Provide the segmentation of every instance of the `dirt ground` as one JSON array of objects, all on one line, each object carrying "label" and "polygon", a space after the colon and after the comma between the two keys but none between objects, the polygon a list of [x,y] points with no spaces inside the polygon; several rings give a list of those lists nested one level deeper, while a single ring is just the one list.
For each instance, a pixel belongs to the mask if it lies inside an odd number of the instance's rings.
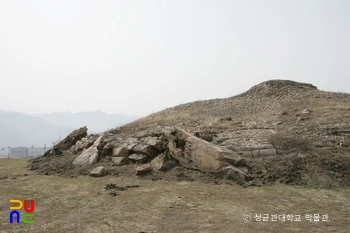
[{"label": "dirt ground", "polygon": [[[207,181],[204,177],[209,174],[198,173],[197,176],[203,178],[195,180],[196,171],[189,171],[181,167],[174,168],[168,175],[177,178],[169,179],[165,176],[160,178],[154,174],[153,180],[149,175],[141,178],[131,174],[127,176],[116,173],[111,173],[105,177],[95,178],[88,176],[62,176],[37,174],[27,169],[27,159],[15,159],[7,160],[1,159],[0,164],[0,232],[204,232],[350,232],[350,189],[346,187],[329,189],[281,184],[243,187],[227,180],[211,178]],[[10,199],[35,199],[34,224],[9,224],[9,213]],[[311,221],[307,220],[308,214],[313,217]],[[283,216],[288,217],[283,220]]]},{"label": "dirt ground", "polygon": [[[309,152],[296,152],[283,155],[276,155],[251,158],[246,158],[249,169],[249,179],[242,183],[238,184],[244,187],[281,184],[292,185],[297,185],[320,188],[332,189],[350,186],[350,158],[346,150],[342,153],[338,150],[325,153],[307,151]],[[72,161],[78,156],[65,151],[61,156],[39,157],[29,161],[28,168],[40,174],[47,175],[58,175],[71,178],[89,174],[93,167],[103,166],[108,170],[108,174],[113,176],[134,177],[136,164],[134,163],[129,165],[117,166],[112,162],[110,157],[104,157],[96,164],[92,166],[73,166]],[[198,171],[188,169],[178,166],[167,172],[157,171],[153,171],[140,177],[142,179],[176,181],[198,181],[211,184],[236,184],[236,182],[225,178],[221,173],[205,173]]]}]

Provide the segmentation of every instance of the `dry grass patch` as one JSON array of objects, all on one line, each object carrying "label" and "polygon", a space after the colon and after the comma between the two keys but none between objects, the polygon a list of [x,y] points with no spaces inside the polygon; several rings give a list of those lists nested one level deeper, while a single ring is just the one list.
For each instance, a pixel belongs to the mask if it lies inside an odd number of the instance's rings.
[{"label": "dry grass patch", "polygon": [[[131,177],[122,177],[108,176],[101,178],[94,178],[86,176],[80,176],[76,178],[67,178],[56,176],[35,175],[21,176],[11,179],[16,175],[30,173],[25,168],[26,160],[0,160],[0,173],[9,172],[9,177],[0,181],[1,188],[7,192],[0,192],[0,232],[7,232],[282,232],[349,232],[349,218],[350,214],[349,189],[326,190],[282,185],[243,188],[235,185],[221,185],[184,181],[158,181],[144,180]],[[35,223],[30,225],[23,224],[13,225],[8,224],[9,204],[9,199],[35,199]],[[302,214],[311,213],[328,214],[330,222],[308,222],[304,219],[300,222],[255,222],[255,214],[284,214]],[[119,186],[136,185],[140,186],[117,192],[118,196],[111,196],[103,187],[111,182]],[[244,215],[250,215],[253,220],[246,224],[243,220]]]}]

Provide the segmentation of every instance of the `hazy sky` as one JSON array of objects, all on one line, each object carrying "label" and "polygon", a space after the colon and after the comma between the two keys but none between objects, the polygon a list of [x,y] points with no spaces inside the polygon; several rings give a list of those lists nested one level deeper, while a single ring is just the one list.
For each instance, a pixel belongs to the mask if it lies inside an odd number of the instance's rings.
[{"label": "hazy sky", "polygon": [[183,103],[207,99],[228,97],[242,93],[254,85],[270,79],[287,79],[311,83],[323,90],[350,92],[350,1],[295,0],[287,1],[208,0],[144,1],[60,0],[54,1],[0,0],[0,109],[30,113],[68,111],[72,112],[101,110],[110,113],[145,115]]}]

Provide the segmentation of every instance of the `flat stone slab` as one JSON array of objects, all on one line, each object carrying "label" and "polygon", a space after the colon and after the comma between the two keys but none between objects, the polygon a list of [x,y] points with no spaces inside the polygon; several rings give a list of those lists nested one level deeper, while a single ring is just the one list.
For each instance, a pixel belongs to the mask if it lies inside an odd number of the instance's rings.
[{"label": "flat stone slab", "polygon": [[197,169],[205,172],[210,171],[217,171],[223,167],[228,165],[239,166],[246,166],[246,161],[240,156],[236,153],[226,148],[215,145],[204,140],[194,136],[181,129],[177,128],[176,127],[175,131],[168,135],[169,139],[168,149],[171,154],[182,166],[193,169]]}]

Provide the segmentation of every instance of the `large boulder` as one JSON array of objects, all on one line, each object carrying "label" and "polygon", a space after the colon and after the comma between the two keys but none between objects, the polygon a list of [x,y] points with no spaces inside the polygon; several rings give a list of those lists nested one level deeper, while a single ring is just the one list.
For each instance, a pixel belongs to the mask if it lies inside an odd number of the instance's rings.
[{"label": "large boulder", "polygon": [[99,154],[99,150],[101,146],[101,140],[102,136],[98,137],[95,142],[89,148],[84,151],[73,161],[73,165],[79,165],[83,166],[95,164],[98,160]]},{"label": "large boulder", "polygon": [[76,143],[87,135],[87,130],[88,130],[86,126],[85,126],[71,132],[66,138],[65,138],[60,142],[58,144],[54,145],[52,149],[46,152],[43,156],[50,156],[62,154],[63,149],[64,150],[67,150],[73,147]]},{"label": "large boulder", "polygon": [[61,150],[65,150],[70,149],[74,144],[75,146],[76,142],[87,136],[87,130],[88,130],[86,126],[84,126],[70,133],[69,135],[56,145],[54,146],[57,148]]},{"label": "large boulder", "polygon": [[210,171],[215,172],[219,171],[222,168],[229,165],[234,166],[239,170],[241,169],[238,167],[246,167],[246,161],[236,153],[226,148],[215,145],[208,142],[204,140],[194,136],[181,129],[177,128],[172,133],[168,135],[169,139],[169,143],[168,145],[169,151],[172,157],[179,161],[179,162],[183,167],[200,170],[206,172]]}]

